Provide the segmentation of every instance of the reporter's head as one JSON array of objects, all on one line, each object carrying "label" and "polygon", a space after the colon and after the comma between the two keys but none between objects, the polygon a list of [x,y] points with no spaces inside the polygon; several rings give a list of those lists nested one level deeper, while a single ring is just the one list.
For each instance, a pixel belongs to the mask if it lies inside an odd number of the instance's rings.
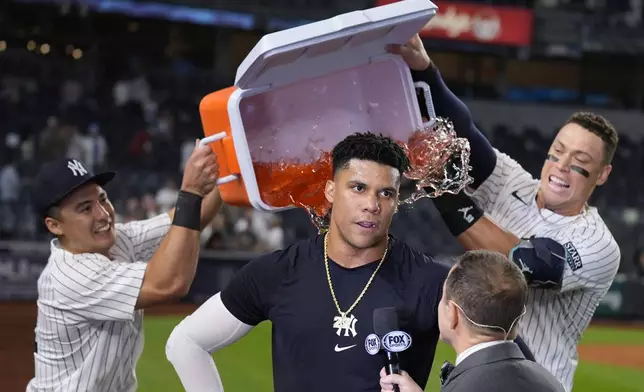
[{"label": "reporter's head", "polygon": [[479,250],[467,252],[458,258],[449,273],[444,285],[442,298],[440,302],[438,314],[441,339],[450,344],[459,352],[471,345],[487,341],[510,339],[515,338],[520,317],[524,314],[527,292],[527,283],[520,269],[503,255],[497,252]]}]

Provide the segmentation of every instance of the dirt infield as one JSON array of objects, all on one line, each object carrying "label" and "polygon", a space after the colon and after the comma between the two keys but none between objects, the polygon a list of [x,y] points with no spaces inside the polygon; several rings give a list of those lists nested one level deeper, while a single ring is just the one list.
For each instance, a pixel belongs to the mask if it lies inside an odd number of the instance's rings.
[{"label": "dirt infield", "polygon": [[[586,361],[595,363],[612,365],[629,368],[637,370],[644,370],[644,345],[635,345],[631,346],[612,344],[584,344],[578,348],[580,359]],[[598,326],[637,330],[644,330],[644,323],[640,321],[632,322],[598,321],[600,322],[593,322],[593,326]]]},{"label": "dirt infield", "polygon": [[644,321],[614,321],[601,320],[597,321],[592,321],[593,326],[598,327],[607,327],[624,329],[635,330],[644,330]]},{"label": "dirt infield", "polygon": [[[0,348],[0,391],[5,392],[24,391],[27,383],[33,376],[34,372],[33,359],[34,337],[34,330],[37,312],[35,303],[27,302],[0,302]],[[145,311],[145,315],[155,315],[188,314],[197,308],[193,305],[183,304],[154,307]]]},{"label": "dirt infield", "polygon": [[[33,364],[34,328],[37,313],[35,303],[27,302],[0,302],[0,332],[2,333],[0,341],[0,392],[24,391],[27,383],[33,376],[34,369]],[[601,345],[585,345],[580,347],[580,356],[582,360],[628,367],[638,369],[644,369],[644,345],[631,347],[614,345]],[[145,311],[146,316],[157,315],[185,315],[193,311],[197,307],[187,304],[178,304],[156,307]],[[642,328],[642,324],[628,325],[614,323],[606,324],[601,325],[629,328],[630,326]]]},{"label": "dirt infield", "polygon": [[34,303],[0,303],[0,328],[2,335],[0,342],[0,382],[0,390],[5,391],[24,391],[27,383],[33,375],[34,370],[33,366],[34,330],[36,315],[36,308]]},{"label": "dirt infield", "polygon": [[579,347],[579,353],[580,359],[585,361],[631,368],[638,370],[644,370],[644,345],[636,345],[632,346],[620,345],[596,344],[588,345],[586,344]]}]

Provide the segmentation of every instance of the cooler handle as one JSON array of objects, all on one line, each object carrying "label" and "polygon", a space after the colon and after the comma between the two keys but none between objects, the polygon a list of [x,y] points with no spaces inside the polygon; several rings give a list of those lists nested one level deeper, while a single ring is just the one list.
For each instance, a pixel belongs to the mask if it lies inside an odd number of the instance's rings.
[{"label": "cooler handle", "polygon": [[[421,109],[421,113],[423,113],[422,109],[425,109],[428,116],[429,117],[427,122],[423,122],[423,127],[430,127],[434,124],[436,120],[436,116],[431,95],[430,87],[427,83],[423,82],[415,82],[414,85],[415,88],[421,90],[421,91],[425,105],[425,107]],[[419,105],[421,104],[419,101]]]},{"label": "cooler handle", "polygon": [[[200,140],[200,146],[204,146],[222,139],[226,136],[226,132],[222,132],[206,137]],[[237,180],[240,176],[236,174],[232,174],[218,179],[217,185],[221,185]]]}]

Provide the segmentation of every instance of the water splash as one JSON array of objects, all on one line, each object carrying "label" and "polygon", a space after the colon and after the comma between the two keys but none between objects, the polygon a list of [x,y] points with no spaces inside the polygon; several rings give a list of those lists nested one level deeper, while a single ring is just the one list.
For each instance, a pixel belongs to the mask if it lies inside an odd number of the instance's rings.
[{"label": "water splash", "polygon": [[411,168],[403,175],[408,179],[416,181],[416,191],[408,198],[399,202],[400,205],[411,204],[425,197],[435,198],[445,193],[458,193],[465,187],[473,182],[473,178],[469,174],[470,145],[468,140],[457,136],[450,121],[442,118],[436,118],[428,127],[414,132],[405,147],[411,162]]},{"label": "water splash", "polygon": [[293,199],[293,205],[294,205],[305,210],[312,224],[317,228],[318,234],[322,234],[328,231],[330,223],[331,210],[330,207],[322,214],[318,214],[315,209],[302,203],[297,202]]},{"label": "water splash", "polygon": [[[320,156],[312,162],[304,163],[294,160],[282,160],[275,162],[259,162],[253,163],[261,198],[264,202],[275,207],[284,207],[294,205],[303,208],[318,217],[324,216],[331,205],[326,201],[324,189],[326,185],[326,181],[332,178],[331,153],[311,146]],[[315,219],[314,224],[318,225],[319,219]]]},{"label": "water splash", "polygon": [[[409,197],[398,203],[408,206],[425,197],[437,197],[444,193],[458,193],[474,180],[468,175],[471,168],[469,164],[470,146],[468,140],[457,136],[450,121],[437,117],[428,127],[414,131],[406,143],[399,140],[400,145],[406,150],[411,162],[411,168],[404,173],[405,177],[416,182],[416,191]],[[329,229],[331,204],[325,198],[325,189],[326,181],[332,178],[332,154],[314,147],[312,142],[311,149],[319,151],[319,156],[314,162],[302,163],[295,160],[264,163],[260,162],[253,163],[262,201],[275,207],[296,206],[305,210],[313,224],[321,233]]]}]

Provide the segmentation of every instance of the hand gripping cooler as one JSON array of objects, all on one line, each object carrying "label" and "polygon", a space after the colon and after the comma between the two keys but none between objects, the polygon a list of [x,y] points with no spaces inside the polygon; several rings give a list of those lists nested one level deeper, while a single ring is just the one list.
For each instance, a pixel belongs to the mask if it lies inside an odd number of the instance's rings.
[{"label": "hand gripping cooler", "polygon": [[266,35],[257,44],[238,68],[234,86],[211,93],[201,100],[200,112],[206,137],[203,142],[211,142],[220,164],[219,188],[224,201],[231,205],[250,206],[263,211],[283,210],[294,206],[269,206],[262,198],[253,164],[257,162],[276,162],[295,159],[301,162],[310,162],[318,158],[319,150],[330,151],[336,143],[352,133],[369,131],[383,134],[405,141],[413,131],[423,126],[414,85],[408,67],[400,57],[385,52],[386,44],[404,44],[436,14],[437,7],[428,0],[407,0],[365,10],[342,14],[329,19]]}]

